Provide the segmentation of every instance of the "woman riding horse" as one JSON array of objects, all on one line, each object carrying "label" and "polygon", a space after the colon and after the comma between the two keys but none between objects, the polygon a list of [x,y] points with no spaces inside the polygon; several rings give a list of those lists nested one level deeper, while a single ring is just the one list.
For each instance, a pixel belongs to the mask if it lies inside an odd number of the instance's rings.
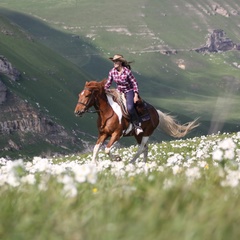
[{"label": "woman riding horse", "polygon": [[120,112],[115,110],[118,108],[111,95],[105,93],[105,88],[107,80],[105,79],[99,82],[95,81],[86,82],[84,88],[79,95],[79,99],[74,112],[77,116],[81,116],[85,113],[93,106],[98,114],[97,124],[99,136],[93,150],[92,162],[96,162],[98,153],[101,146],[105,141],[106,139],[110,137],[108,144],[106,145],[105,152],[109,155],[112,160],[120,160],[120,156],[115,156],[111,153],[111,149],[116,142],[123,136],[134,136],[139,146],[138,151],[130,162],[135,162],[142,153],[144,154],[144,161],[147,161],[148,149],[147,141],[157,127],[169,135],[176,138],[183,137],[199,125],[196,120],[182,125],[177,123],[173,117],[158,110],[149,104],[147,104],[147,107],[150,118],[142,122],[141,126],[143,131],[141,134],[137,135],[135,131],[133,130],[131,122]]},{"label": "woman riding horse", "polygon": [[140,126],[140,121],[134,105],[138,100],[139,102],[139,94],[138,85],[136,79],[131,71],[131,68],[130,63],[132,62],[127,62],[123,57],[123,56],[119,54],[115,54],[113,58],[108,58],[113,61],[114,65],[114,67],[110,70],[107,82],[106,81],[105,90],[107,91],[111,85],[112,81],[116,82],[117,86],[117,90],[125,95],[127,105],[127,109],[131,118],[131,122],[132,122],[135,129],[136,134],[138,135],[143,132],[142,128]]}]

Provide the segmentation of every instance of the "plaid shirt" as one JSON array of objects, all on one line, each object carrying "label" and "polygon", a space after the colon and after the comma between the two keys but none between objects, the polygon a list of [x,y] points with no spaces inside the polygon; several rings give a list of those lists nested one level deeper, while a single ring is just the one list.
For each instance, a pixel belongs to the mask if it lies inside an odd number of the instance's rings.
[{"label": "plaid shirt", "polygon": [[116,82],[117,86],[117,90],[120,92],[125,93],[130,91],[133,90],[133,91],[138,93],[138,85],[136,80],[132,73],[128,68],[124,67],[123,66],[123,70],[120,75],[119,72],[114,68],[110,70],[109,75],[107,81],[105,85],[105,89],[109,89],[113,80]]}]

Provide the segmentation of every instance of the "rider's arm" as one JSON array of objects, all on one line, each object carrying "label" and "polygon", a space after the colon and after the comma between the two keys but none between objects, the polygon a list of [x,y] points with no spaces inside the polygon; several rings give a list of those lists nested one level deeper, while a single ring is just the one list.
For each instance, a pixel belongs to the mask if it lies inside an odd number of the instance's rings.
[{"label": "rider's arm", "polygon": [[110,87],[113,80],[112,71],[112,69],[109,73],[109,75],[106,83],[104,87],[105,90],[108,90]]}]

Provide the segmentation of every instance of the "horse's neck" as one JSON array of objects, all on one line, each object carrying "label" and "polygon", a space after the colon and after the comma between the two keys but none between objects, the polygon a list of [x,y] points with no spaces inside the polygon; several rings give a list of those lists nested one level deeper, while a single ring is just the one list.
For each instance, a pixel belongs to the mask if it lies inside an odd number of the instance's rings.
[{"label": "horse's neck", "polygon": [[101,113],[104,114],[107,112],[111,111],[112,110],[110,105],[109,104],[106,96],[104,95],[102,95],[98,97],[97,102],[94,106],[97,111],[98,109],[101,116]]},{"label": "horse's neck", "polygon": [[98,98],[98,102],[95,106],[95,109],[97,109],[99,119],[98,126],[103,129],[106,124],[108,119],[109,119],[113,116],[114,112],[110,105],[109,104],[106,96],[102,96]]}]

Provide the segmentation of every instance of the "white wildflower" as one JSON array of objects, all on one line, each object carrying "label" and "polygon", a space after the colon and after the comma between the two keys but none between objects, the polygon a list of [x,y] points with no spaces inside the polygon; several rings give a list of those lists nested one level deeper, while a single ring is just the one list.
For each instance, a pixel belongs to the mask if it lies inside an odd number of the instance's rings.
[{"label": "white wildflower", "polygon": [[212,152],[212,156],[213,160],[218,161],[222,161],[223,159],[223,151],[219,149],[216,149]]},{"label": "white wildflower", "polygon": [[67,183],[69,184],[64,184],[64,186],[62,192],[66,197],[72,198],[77,196],[78,192],[76,187],[74,183]]},{"label": "white wildflower", "polygon": [[224,154],[224,158],[229,160],[233,160],[235,156],[235,154],[234,149],[227,149]]},{"label": "white wildflower", "polygon": [[26,183],[32,185],[34,185],[36,183],[36,179],[34,174],[29,174],[27,175],[22,177],[21,180],[22,183]]},{"label": "white wildflower", "polygon": [[225,186],[233,187],[237,187],[239,184],[240,176],[240,172],[238,171],[233,171],[228,169],[227,172],[227,174],[225,178],[221,183],[222,186],[227,187]]},{"label": "white wildflower", "polygon": [[16,187],[20,185],[20,182],[18,177],[12,172],[13,173],[9,173],[6,178],[6,183],[13,187]]},{"label": "white wildflower", "polygon": [[235,149],[236,145],[232,139],[233,138],[227,138],[218,143],[219,148],[226,150],[231,149]]},{"label": "white wildflower", "polygon": [[185,173],[189,181],[190,182],[192,182],[193,181],[201,178],[201,174],[199,169],[198,167],[194,167],[192,168],[188,168]]},{"label": "white wildflower", "polygon": [[180,164],[184,158],[179,154],[174,154],[174,155],[168,158],[167,162],[167,166],[170,166],[176,164]]},{"label": "white wildflower", "polygon": [[43,172],[47,170],[49,167],[50,169],[50,164],[49,159],[45,158],[35,157],[33,159],[33,165],[31,169],[31,172],[35,173],[36,172]]},{"label": "white wildflower", "polygon": [[173,174],[175,175],[181,172],[182,168],[178,165],[174,165],[172,168]]},{"label": "white wildflower", "polygon": [[172,188],[174,184],[173,180],[169,179],[165,179],[163,183],[163,189],[168,189]]}]

